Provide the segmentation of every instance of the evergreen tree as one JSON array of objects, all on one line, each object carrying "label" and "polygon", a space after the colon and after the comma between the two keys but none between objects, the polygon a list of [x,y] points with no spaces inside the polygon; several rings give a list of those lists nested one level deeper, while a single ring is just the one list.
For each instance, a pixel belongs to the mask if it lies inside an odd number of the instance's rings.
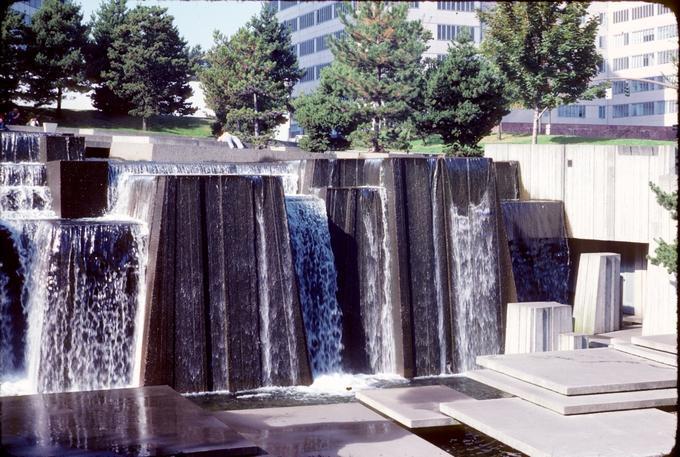
[{"label": "evergreen tree", "polygon": [[45,0],[40,9],[33,15],[30,29],[27,34],[26,47],[28,76],[27,83],[27,97],[39,106],[57,101],[57,116],[61,115],[61,104],[64,90],[84,91],[88,88],[85,82],[85,66],[84,49],[87,44],[88,27],[84,24],[79,5],[71,2],[62,3],[58,0]]},{"label": "evergreen tree", "polygon": [[408,125],[412,115],[417,109],[422,79],[422,55],[431,36],[419,21],[407,21],[408,3],[396,3],[379,1],[357,3],[357,9],[345,8],[340,17],[345,27],[345,37],[337,40],[331,40],[330,46],[336,62],[347,69],[343,82],[346,86],[349,98],[359,106],[361,117],[368,120],[362,130],[373,152],[379,152],[390,146],[405,146],[403,127]]},{"label": "evergreen tree", "polygon": [[506,82],[501,72],[479,53],[467,36],[449,46],[447,55],[440,61],[434,61],[427,75],[424,118],[421,122],[427,124],[426,131],[439,134],[451,153],[481,155],[481,150],[476,149],[479,141],[491,131],[509,111],[507,107],[508,102],[505,88]]},{"label": "evergreen tree", "polygon": [[192,114],[195,110],[187,100],[193,94],[189,84],[193,69],[187,44],[180,36],[166,8],[138,6],[128,12],[125,20],[114,32],[114,39],[108,54],[111,68],[103,74],[106,84],[119,98],[130,101],[132,108],[128,111],[130,115],[142,117],[142,128],[146,131],[148,118],[160,114]]},{"label": "evergreen tree", "polygon": [[20,95],[20,85],[24,72],[25,59],[23,41],[25,30],[22,19],[22,15],[12,10],[9,10],[9,3],[2,8],[0,20],[0,113],[7,111],[12,104],[13,100]]},{"label": "evergreen tree", "polygon": [[104,75],[111,70],[111,63],[109,59],[108,52],[116,38],[115,34],[125,22],[127,11],[126,0],[109,0],[101,3],[97,13],[92,15],[90,28],[91,28],[92,39],[87,48],[87,77],[93,84],[94,91],[91,97],[95,108],[109,114],[126,114],[132,107],[131,102],[115,94],[107,84]]},{"label": "evergreen tree", "polygon": [[301,73],[297,65],[297,59],[291,49],[290,34],[287,28],[278,22],[269,7],[265,6],[257,17],[252,18],[246,26],[239,29],[230,39],[216,32],[214,46],[206,53],[207,68],[201,72],[201,81],[208,105],[215,111],[217,120],[213,127],[216,132],[225,129],[242,137],[245,141],[263,145],[270,141],[277,126],[285,122],[292,90]]},{"label": "evergreen tree", "polygon": [[[676,238],[672,243],[668,243],[662,239],[656,240],[658,244],[655,250],[655,255],[649,257],[653,265],[660,265],[666,268],[669,274],[677,273],[678,240]],[[650,181],[649,186],[656,195],[658,204],[670,212],[672,220],[677,221],[678,217],[677,208],[678,194],[677,190],[673,192],[666,192]]]},{"label": "evergreen tree", "polygon": [[532,144],[536,144],[538,121],[546,110],[581,99],[585,100],[604,96],[605,85],[590,86],[590,82],[597,74],[601,57],[597,52],[595,42],[599,23],[596,17],[587,17],[588,2],[499,2],[487,12],[480,12],[480,18],[487,26],[482,47],[485,53],[490,56],[503,71],[514,90],[514,96],[527,108],[533,110]]}]

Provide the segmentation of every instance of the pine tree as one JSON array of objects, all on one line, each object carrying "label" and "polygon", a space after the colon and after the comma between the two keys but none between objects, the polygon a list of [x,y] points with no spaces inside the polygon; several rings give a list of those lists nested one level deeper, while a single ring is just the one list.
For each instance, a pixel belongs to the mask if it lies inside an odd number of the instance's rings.
[{"label": "pine tree", "polygon": [[[666,268],[669,274],[677,273],[678,240],[676,238],[672,243],[668,243],[662,239],[656,240],[658,244],[655,250],[655,255],[649,257],[653,265],[660,265]],[[678,194],[677,190],[673,192],[666,192],[650,181],[649,185],[651,189],[656,195],[658,204],[670,212],[671,219],[677,221],[678,217],[677,208]]]},{"label": "pine tree", "polygon": [[192,114],[195,110],[187,100],[193,94],[189,84],[193,68],[187,44],[180,36],[166,8],[138,6],[128,12],[126,19],[114,32],[114,39],[108,54],[111,67],[103,76],[107,85],[117,97],[130,101],[132,108],[128,111],[130,115],[142,117],[142,128],[146,131],[148,118],[160,114]]},{"label": "pine tree", "polygon": [[91,97],[95,108],[109,114],[126,114],[132,107],[131,102],[116,95],[106,83],[104,76],[112,68],[108,53],[113,43],[116,39],[115,33],[123,24],[127,15],[126,0],[109,0],[106,2],[102,2],[97,13],[92,15],[90,28],[91,28],[92,39],[87,48],[87,76],[94,86],[94,91]]},{"label": "pine tree", "polygon": [[509,111],[507,107],[508,101],[505,87],[507,83],[500,71],[479,53],[467,36],[450,44],[447,55],[440,61],[433,61],[427,75],[424,118],[420,125],[427,124],[426,131],[439,134],[451,153],[481,155],[481,150],[476,149],[479,141],[491,131]]},{"label": "pine tree", "polygon": [[9,109],[13,102],[20,94],[20,84],[24,74],[25,56],[23,44],[23,39],[25,32],[21,14],[9,9],[8,3],[1,12],[0,23],[0,113],[4,112]]},{"label": "pine tree", "polygon": [[514,97],[520,101],[524,107],[533,110],[532,144],[536,144],[538,123],[540,118],[546,110],[581,99],[590,99],[604,96],[605,84],[590,86],[590,82],[598,74],[598,66],[602,58],[597,52],[595,44],[599,22],[595,16],[587,17],[589,2],[499,2],[488,11],[479,13],[481,20],[486,24],[485,37],[482,47],[485,53],[494,60],[504,73],[514,89]]},{"label": "pine tree", "polygon": [[84,24],[79,5],[71,2],[62,3],[58,0],[45,0],[40,9],[33,15],[30,29],[27,34],[26,47],[28,78],[27,83],[28,87],[27,96],[39,106],[56,100],[58,117],[61,113],[61,104],[64,90],[83,91],[88,89],[85,78],[85,66],[84,49],[87,43],[88,28]]},{"label": "pine tree", "polygon": [[337,64],[346,68],[344,82],[350,99],[358,104],[361,117],[368,120],[362,130],[373,152],[379,152],[390,146],[404,147],[403,127],[408,123],[417,106],[422,80],[422,55],[431,36],[419,21],[407,21],[408,4],[379,1],[357,3],[357,10],[346,7],[340,17],[345,27],[344,39],[331,40],[330,46]]}]

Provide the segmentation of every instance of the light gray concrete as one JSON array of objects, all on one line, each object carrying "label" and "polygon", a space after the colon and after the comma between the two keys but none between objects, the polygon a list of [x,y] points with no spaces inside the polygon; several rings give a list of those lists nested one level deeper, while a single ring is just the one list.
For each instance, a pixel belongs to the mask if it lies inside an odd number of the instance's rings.
[{"label": "light gray concrete", "polygon": [[619,330],[621,325],[621,294],[620,255],[613,253],[585,253],[580,256],[574,301],[573,315],[574,319],[574,331],[578,333],[593,334],[604,333]]},{"label": "light gray concrete", "polygon": [[580,333],[568,332],[566,333],[561,333],[558,337],[558,346],[557,350],[563,351],[567,350],[588,349],[589,345],[588,335]]},{"label": "light gray concrete", "polygon": [[362,403],[378,411],[382,414],[394,420],[411,429],[448,426],[459,424],[450,417],[439,412],[439,403],[462,400],[470,400],[470,397],[446,386],[435,385],[437,386],[428,386],[382,389],[373,389],[357,392],[355,396]]},{"label": "light gray concrete", "polygon": [[593,394],[651,389],[672,388],[676,386],[676,368],[624,353],[611,348],[598,348],[572,351],[560,351],[526,354],[492,355],[477,357],[477,364],[482,366],[565,395]]},{"label": "light gray concrete", "polygon": [[569,396],[563,395],[552,391],[517,379],[492,370],[475,370],[466,372],[466,376],[472,379],[563,415],[570,415],[656,407],[676,405],[677,399],[677,389],[658,389],[627,392]]},{"label": "light gray concrete", "polygon": [[438,448],[358,403],[272,408],[217,412],[215,416],[243,436],[251,440],[270,454],[280,457],[307,457],[330,456],[372,457],[383,456],[405,457],[422,456],[445,457],[449,455]]},{"label": "light gray concrete", "polygon": [[610,346],[615,349],[630,354],[672,366],[677,367],[677,355],[670,353],[632,344],[617,343]]},{"label": "light gray concrete", "polygon": [[670,353],[677,354],[677,334],[665,334],[661,335],[650,335],[630,338],[632,344]]},{"label": "light gray concrete", "polygon": [[552,302],[526,302],[522,303],[508,303],[507,308],[505,354],[517,354],[558,350],[559,334],[572,331],[572,310],[570,306]]},{"label": "light gray concrete", "polygon": [[642,335],[642,329],[639,325],[635,327],[627,328],[626,329],[609,332],[596,335],[596,337],[602,338],[606,338],[609,340],[609,344],[627,344],[631,342],[631,338]]},{"label": "light gray concrete", "polygon": [[532,457],[642,457],[663,455],[670,451],[674,443],[676,419],[674,415],[655,409],[621,411],[571,416],[564,416],[518,398],[505,398],[501,399],[464,401],[441,404],[440,408],[442,412],[467,425]]}]

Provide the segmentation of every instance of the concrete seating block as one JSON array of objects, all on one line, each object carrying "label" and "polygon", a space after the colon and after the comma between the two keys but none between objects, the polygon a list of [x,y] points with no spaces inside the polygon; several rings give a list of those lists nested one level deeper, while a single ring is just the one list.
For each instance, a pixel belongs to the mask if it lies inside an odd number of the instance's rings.
[{"label": "concrete seating block", "polygon": [[568,332],[566,333],[561,333],[558,337],[558,346],[557,350],[561,351],[583,349],[588,349],[589,345],[588,335],[582,333]]},{"label": "concrete seating block", "polygon": [[574,331],[591,335],[619,330],[621,326],[621,294],[620,255],[612,253],[583,253],[580,257],[575,293],[573,314],[574,318]]},{"label": "concrete seating block", "polygon": [[528,302],[526,303],[509,303],[507,309],[505,354],[516,354],[557,350],[559,343],[559,334],[572,331],[571,306],[552,302]]}]

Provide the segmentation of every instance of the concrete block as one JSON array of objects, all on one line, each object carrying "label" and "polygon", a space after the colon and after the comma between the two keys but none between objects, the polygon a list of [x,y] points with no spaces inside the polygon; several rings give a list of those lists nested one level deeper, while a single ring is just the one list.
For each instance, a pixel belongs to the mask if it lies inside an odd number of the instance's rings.
[{"label": "concrete block", "polygon": [[53,200],[53,208],[58,217],[69,219],[81,218],[100,217],[106,214],[108,207],[109,165],[104,161],[52,161],[47,164],[47,180]]},{"label": "concrete block", "polygon": [[449,426],[459,424],[451,418],[439,412],[439,403],[462,400],[470,400],[470,397],[446,386],[434,385],[428,386],[382,389],[369,389],[355,393],[357,400],[373,409],[411,429]]},{"label": "concrete block", "polygon": [[484,384],[563,415],[570,415],[622,410],[648,408],[674,405],[677,401],[677,389],[658,389],[586,395],[567,396],[517,379],[492,370],[474,370],[466,373],[467,377]]},{"label": "concrete block", "polygon": [[636,345],[670,353],[677,354],[677,334],[673,333],[671,334],[638,336],[636,336],[631,338],[631,343]]},{"label": "concrete block", "polygon": [[557,350],[562,351],[582,349],[588,349],[589,345],[588,335],[580,333],[570,332],[566,332],[568,333],[563,333],[558,336],[558,346]]},{"label": "concrete block", "polygon": [[633,344],[617,343],[611,345],[612,348],[630,354],[654,361],[672,366],[677,367],[677,355],[666,352],[651,349]]},{"label": "concrete block", "polygon": [[528,354],[481,356],[477,358],[477,363],[482,366],[565,395],[578,395],[653,389],[672,388],[676,386],[677,369],[669,366],[631,355],[609,348],[568,351],[558,351]]},{"label": "concrete block", "polygon": [[496,180],[497,191],[499,199],[504,200],[516,200],[520,198],[520,177],[519,162],[515,161],[494,161],[494,165]]},{"label": "concrete block", "polygon": [[574,331],[581,333],[594,334],[604,333],[619,330],[621,325],[621,290],[620,267],[620,255],[611,253],[587,253],[580,256],[573,313],[574,317]]},{"label": "concrete block", "polygon": [[654,409],[607,412],[574,416],[564,416],[518,398],[504,398],[478,401],[464,401],[442,404],[440,408],[442,412],[467,425],[532,457],[616,457],[625,455],[629,457],[644,457],[668,454],[675,443],[676,420],[675,415]]},{"label": "concrete block", "polygon": [[507,307],[505,354],[518,354],[536,352],[552,351],[558,348],[560,333],[572,332],[571,306],[552,302],[532,302],[528,303],[509,303]]}]

